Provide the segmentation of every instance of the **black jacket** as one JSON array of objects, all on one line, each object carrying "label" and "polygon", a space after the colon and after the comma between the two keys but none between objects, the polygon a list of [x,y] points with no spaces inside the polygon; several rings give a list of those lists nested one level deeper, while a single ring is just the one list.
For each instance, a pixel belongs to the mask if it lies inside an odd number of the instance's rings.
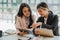
[{"label": "black jacket", "polygon": [[52,29],[55,36],[58,36],[59,35],[58,30],[58,16],[53,14],[51,11],[48,16],[47,22],[48,23],[44,24],[44,18],[43,17],[39,17],[37,21],[38,22],[42,22],[42,28]]}]

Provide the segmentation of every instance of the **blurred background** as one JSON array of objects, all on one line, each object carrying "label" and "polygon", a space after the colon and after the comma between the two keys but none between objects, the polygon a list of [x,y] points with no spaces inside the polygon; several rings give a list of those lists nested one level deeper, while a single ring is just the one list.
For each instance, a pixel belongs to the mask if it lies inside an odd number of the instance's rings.
[{"label": "blurred background", "polygon": [[6,31],[4,30],[11,29],[16,30],[15,27],[15,17],[18,12],[20,4],[22,3],[26,3],[29,4],[29,5],[31,8],[33,15],[37,16],[36,17],[36,20],[39,16],[38,13],[36,9],[36,5],[41,2],[46,2],[48,5],[50,10],[54,12],[53,13],[58,15],[59,19],[59,25],[58,23],[59,29],[59,34],[60,32],[60,0],[0,0],[0,30]]}]

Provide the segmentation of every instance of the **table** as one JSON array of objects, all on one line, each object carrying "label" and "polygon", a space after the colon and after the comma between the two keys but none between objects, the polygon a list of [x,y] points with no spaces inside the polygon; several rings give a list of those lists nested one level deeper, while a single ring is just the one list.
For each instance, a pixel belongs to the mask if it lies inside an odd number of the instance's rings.
[{"label": "table", "polygon": [[[2,36],[0,39],[1,40],[19,40],[17,39],[27,40],[30,38],[26,36],[21,37],[23,36],[19,36],[16,34],[12,34],[14,35]],[[54,36],[53,38],[51,37],[45,37],[39,36],[41,37],[32,37],[32,39],[30,40],[60,40],[60,36]]]}]

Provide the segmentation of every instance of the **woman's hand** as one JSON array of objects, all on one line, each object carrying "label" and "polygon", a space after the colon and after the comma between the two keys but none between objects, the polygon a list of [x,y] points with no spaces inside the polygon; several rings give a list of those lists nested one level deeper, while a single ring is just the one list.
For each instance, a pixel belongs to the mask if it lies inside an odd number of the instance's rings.
[{"label": "woman's hand", "polygon": [[36,35],[40,35],[40,29],[35,29],[35,33]]},{"label": "woman's hand", "polygon": [[27,27],[23,27],[22,29],[27,30],[28,28]]},{"label": "woman's hand", "polygon": [[30,26],[33,28],[37,28],[35,27],[40,26],[43,24],[40,22],[36,23],[34,23]]},{"label": "woman's hand", "polygon": [[22,33],[21,30],[18,34],[18,35],[23,36],[24,35],[29,33],[23,31]]}]

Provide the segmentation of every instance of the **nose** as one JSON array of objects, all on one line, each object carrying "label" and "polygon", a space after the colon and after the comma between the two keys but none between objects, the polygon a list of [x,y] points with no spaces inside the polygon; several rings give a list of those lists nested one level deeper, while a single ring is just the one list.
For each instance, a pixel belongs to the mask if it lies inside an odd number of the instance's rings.
[{"label": "nose", "polygon": [[38,14],[43,15],[43,13],[41,12]]},{"label": "nose", "polygon": [[27,12],[27,15],[31,14],[29,13],[31,12]]}]

